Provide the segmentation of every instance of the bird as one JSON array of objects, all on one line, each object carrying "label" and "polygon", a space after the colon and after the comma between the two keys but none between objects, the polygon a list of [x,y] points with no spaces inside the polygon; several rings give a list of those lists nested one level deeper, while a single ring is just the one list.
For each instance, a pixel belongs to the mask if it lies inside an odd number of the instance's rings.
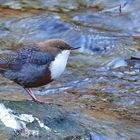
[{"label": "bird", "polygon": [[67,42],[61,39],[50,39],[42,42],[25,44],[20,44],[14,51],[13,49],[11,54],[7,54],[1,57],[0,58],[0,74],[4,77],[12,81],[13,81],[25,89],[27,93],[31,96],[32,100],[38,103],[46,103],[46,102],[39,100],[35,95],[32,90],[32,88],[36,88],[48,84],[54,80],[55,80],[64,72],[67,62],[68,58],[70,54],[71,50],[79,49],[79,47],[75,48],[70,46]]}]

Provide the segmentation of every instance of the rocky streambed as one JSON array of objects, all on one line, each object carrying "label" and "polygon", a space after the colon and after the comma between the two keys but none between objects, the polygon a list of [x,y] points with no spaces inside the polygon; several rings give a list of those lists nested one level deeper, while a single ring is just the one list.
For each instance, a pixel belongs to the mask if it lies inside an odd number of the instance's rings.
[{"label": "rocky streambed", "polygon": [[44,1],[10,1],[8,0],[0,2],[0,57],[5,53],[11,53],[11,50],[15,49],[17,44],[42,41],[52,38],[60,38],[65,40],[75,47],[81,47],[79,50],[72,53],[68,62],[67,69],[63,75],[57,80],[43,87],[34,90],[37,96],[43,100],[48,100],[52,102],[52,105],[43,105],[32,102],[23,89],[7,79],[0,77],[0,140],[32,139],[51,140],[107,140],[140,140],[140,59],[131,60],[131,56],[140,57],[140,42],[139,9],[140,5],[138,0],[120,0],[115,2],[111,0],[85,1],[66,1],[62,0]]}]

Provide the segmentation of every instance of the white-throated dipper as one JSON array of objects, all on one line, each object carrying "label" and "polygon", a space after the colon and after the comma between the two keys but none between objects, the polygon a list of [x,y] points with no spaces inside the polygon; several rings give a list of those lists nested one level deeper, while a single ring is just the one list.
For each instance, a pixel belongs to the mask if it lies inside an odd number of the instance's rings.
[{"label": "white-throated dipper", "polygon": [[71,50],[77,49],[79,48],[73,48],[66,42],[62,40],[58,39],[50,39],[50,40],[34,44],[22,45],[21,48],[15,50],[11,55],[9,54],[1,58],[0,59],[0,74],[9,79],[15,82],[24,88],[34,101],[41,103],[45,103],[44,102],[36,98],[34,94],[31,89],[32,88],[41,86],[45,85],[58,78],[63,72],[66,66],[69,55]]}]

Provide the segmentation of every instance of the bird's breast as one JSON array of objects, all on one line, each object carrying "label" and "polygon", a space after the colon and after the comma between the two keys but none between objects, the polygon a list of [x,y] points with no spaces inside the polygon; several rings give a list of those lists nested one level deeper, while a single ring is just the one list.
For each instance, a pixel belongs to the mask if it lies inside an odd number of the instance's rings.
[{"label": "bird's breast", "polygon": [[70,52],[70,50],[65,50],[63,51],[56,56],[54,61],[51,62],[50,67],[51,75],[51,79],[56,79],[62,74],[65,69],[67,62]]}]

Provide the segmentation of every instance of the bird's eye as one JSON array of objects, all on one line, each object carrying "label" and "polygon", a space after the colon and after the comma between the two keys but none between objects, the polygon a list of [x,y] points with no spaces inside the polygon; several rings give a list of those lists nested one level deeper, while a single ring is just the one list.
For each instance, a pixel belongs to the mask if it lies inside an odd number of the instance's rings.
[{"label": "bird's eye", "polygon": [[59,45],[58,48],[63,50],[64,48],[64,47]]}]

